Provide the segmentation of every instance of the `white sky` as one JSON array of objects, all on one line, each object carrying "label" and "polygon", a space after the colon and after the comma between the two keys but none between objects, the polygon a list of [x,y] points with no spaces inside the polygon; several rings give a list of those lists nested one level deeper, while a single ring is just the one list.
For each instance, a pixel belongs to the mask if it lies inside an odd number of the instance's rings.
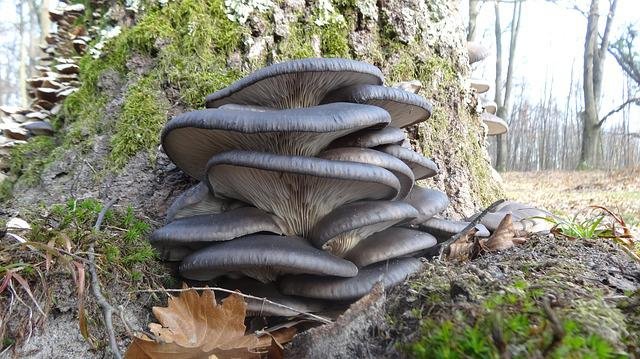
[{"label": "white sky", "polygon": [[[589,1],[584,0],[572,1],[564,1],[565,5],[558,5],[542,0],[528,0],[523,4],[519,38],[514,65],[514,85],[525,83],[525,95],[534,104],[544,97],[545,81],[550,85],[553,79],[552,94],[558,104],[566,103],[571,77],[572,63],[574,67],[574,81],[582,77],[583,46],[586,28],[586,18],[577,11],[568,9],[568,3],[575,3],[582,9],[588,9]],[[489,47],[494,54],[479,65],[474,72],[474,76],[491,80],[495,80],[494,3],[490,1],[482,5],[477,21],[476,40]],[[605,64],[605,76],[603,82],[603,98],[601,104],[601,116],[622,103],[624,76],[612,55],[608,55]],[[640,31],[640,0],[619,0],[616,13],[611,39],[615,40],[627,24],[635,24]],[[500,13],[503,31],[507,29],[511,20],[513,4],[502,4]],[[640,106],[634,106],[631,113],[631,131],[640,130]],[[608,9],[608,1],[601,1],[600,9],[602,28]],[[462,4],[461,9],[466,22],[468,11],[468,0],[460,0]],[[507,53],[509,45],[506,33],[503,39],[503,53]],[[607,121],[611,124],[621,120],[621,116],[616,116]],[[502,69],[506,75],[506,63]]]}]

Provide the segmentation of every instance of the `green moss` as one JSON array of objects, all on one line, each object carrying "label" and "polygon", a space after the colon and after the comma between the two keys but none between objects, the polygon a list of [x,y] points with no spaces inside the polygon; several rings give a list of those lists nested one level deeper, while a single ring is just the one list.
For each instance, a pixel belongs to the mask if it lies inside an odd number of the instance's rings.
[{"label": "green moss", "polygon": [[324,57],[333,57],[350,58],[350,48],[348,40],[349,36],[349,30],[346,23],[339,22],[335,22],[322,26],[320,30],[321,36],[321,52]]},{"label": "green moss", "polygon": [[607,339],[591,330],[585,325],[589,321],[582,321],[562,312],[557,316],[565,335],[558,343],[551,346],[554,336],[553,325],[548,316],[542,308],[542,291],[531,291],[528,282],[518,281],[502,293],[493,295],[483,301],[479,311],[470,317],[461,311],[455,312],[450,319],[438,319],[424,318],[421,323],[421,338],[403,349],[411,356],[417,358],[500,358],[500,341],[495,341],[498,337],[514,351],[521,353],[515,357],[526,357],[530,355],[541,354],[547,350],[546,356],[553,358],[579,357],[604,358],[626,357],[615,350]]},{"label": "green moss", "polygon": [[282,61],[286,59],[297,59],[310,57],[314,57],[315,53],[312,46],[312,31],[304,26],[289,27],[289,33],[287,37],[278,43],[278,47],[279,53],[276,57],[276,61]]},{"label": "green moss", "polygon": [[127,90],[120,116],[116,124],[114,134],[111,140],[111,149],[109,160],[115,168],[122,168],[131,157],[141,150],[147,150],[150,156],[154,156],[159,134],[166,121],[169,106],[166,100],[162,100],[163,94],[158,84],[158,79],[154,76],[146,76]]},{"label": "green moss", "polygon": [[56,144],[53,138],[44,136],[35,137],[25,144],[14,147],[11,152],[11,161],[10,172],[20,179],[18,180],[26,185],[33,185],[39,183],[41,174],[46,165],[50,163],[57,153],[54,149],[56,148]]},{"label": "green moss", "polygon": [[13,185],[13,181],[9,180],[10,179],[6,179],[0,183],[0,203],[3,203],[7,201],[12,198]]}]

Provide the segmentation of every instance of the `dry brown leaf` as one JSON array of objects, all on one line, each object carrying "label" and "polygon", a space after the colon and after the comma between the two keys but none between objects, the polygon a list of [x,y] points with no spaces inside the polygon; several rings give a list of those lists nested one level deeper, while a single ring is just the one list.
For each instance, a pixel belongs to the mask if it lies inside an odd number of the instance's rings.
[{"label": "dry brown leaf", "polygon": [[246,328],[244,322],[246,311],[246,303],[239,295],[233,294],[223,300],[221,305],[217,304],[212,290],[206,290],[200,295],[194,290],[189,290],[181,293],[179,297],[169,297],[168,307],[153,307],[153,313],[161,324],[153,323],[148,326],[157,340],[152,340],[146,336],[136,337],[126,352],[125,357],[135,359],[144,358],[163,359],[200,358],[213,357],[221,359],[228,358],[260,358],[258,338],[254,335],[245,335]]},{"label": "dry brown leaf", "polygon": [[472,228],[471,230],[461,236],[449,245],[448,252],[445,257],[446,260],[451,261],[457,260],[460,261],[465,261],[473,258],[477,252],[477,241],[475,240],[476,228]]},{"label": "dry brown leaf", "polygon": [[480,244],[482,249],[487,252],[503,250],[513,247],[514,245],[523,243],[526,239],[516,237],[516,232],[513,225],[511,214],[506,214],[492,235],[485,239],[480,240]]}]

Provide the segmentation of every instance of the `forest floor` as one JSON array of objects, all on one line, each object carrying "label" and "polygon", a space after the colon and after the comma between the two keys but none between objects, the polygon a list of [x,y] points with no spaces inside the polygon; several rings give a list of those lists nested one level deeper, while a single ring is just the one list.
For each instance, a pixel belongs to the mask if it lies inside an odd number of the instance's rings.
[{"label": "forest floor", "polygon": [[529,172],[511,172],[503,173],[504,187],[508,198],[544,208],[562,217],[570,217],[582,212],[588,211],[589,206],[602,206],[623,217],[625,221],[637,234],[640,227],[640,168],[612,171],[551,171]]}]

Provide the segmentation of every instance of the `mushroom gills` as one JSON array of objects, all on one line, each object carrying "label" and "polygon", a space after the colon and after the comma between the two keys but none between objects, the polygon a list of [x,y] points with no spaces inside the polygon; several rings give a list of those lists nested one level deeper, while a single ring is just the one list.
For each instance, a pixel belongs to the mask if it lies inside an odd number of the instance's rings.
[{"label": "mushroom gills", "polygon": [[230,150],[248,150],[287,155],[315,156],[336,139],[366,128],[386,126],[390,120],[389,113],[374,106],[343,103],[335,103],[309,108],[259,112],[250,110],[210,109],[189,112],[174,117],[165,127],[161,137],[164,151],[175,164],[194,178],[202,179],[204,167],[211,156]]},{"label": "mushroom gills", "polygon": [[302,108],[318,105],[323,98],[330,92],[336,89],[357,84],[382,84],[383,78],[381,71],[376,67],[366,63],[347,59],[329,58],[309,58],[278,63],[261,69],[221,90],[206,96],[206,106],[210,108],[217,107],[227,104],[251,105],[278,108]]},{"label": "mushroom gills", "polygon": [[344,204],[360,200],[396,199],[400,189],[400,184],[396,176],[387,170],[376,166],[354,162],[334,161],[310,157],[274,155],[266,153],[247,151],[229,151],[212,157],[207,166],[209,184],[216,195],[240,200],[277,216],[282,222],[284,232],[288,235],[299,235],[305,237],[319,220],[334,209]]},{"label": "mushroom gills", "polygon": [[175,199],[167,211],[165,222],[168,223],[176,219],[200,215],[221,213],[248,205],[236,200],[219,198],[212,195],[205,183],[201,182],[196,185],[188,189]]},{"label": "mushroom gills", "polygon": [[430,117],[432,109],[431,104],[423,97],[413,93],[396,88],[383,86],[361,84],[342,88],[330,93],[323,99],[321,103],[341,102],[349,102],[372,105],[380,107],[388,111],[391,116],[391,126],[402,128],[410,126],[426,120]]},{"label": "mushroom gills", "polygon": [[316,247],[321,248],[341,258],[361,241],[373,234],[397,224],[410,221],[418,215],[417,211],[409,204],[399,201],[362,201],[347,204],[334,210],[317,223],[311,235],[311,240]]}]

